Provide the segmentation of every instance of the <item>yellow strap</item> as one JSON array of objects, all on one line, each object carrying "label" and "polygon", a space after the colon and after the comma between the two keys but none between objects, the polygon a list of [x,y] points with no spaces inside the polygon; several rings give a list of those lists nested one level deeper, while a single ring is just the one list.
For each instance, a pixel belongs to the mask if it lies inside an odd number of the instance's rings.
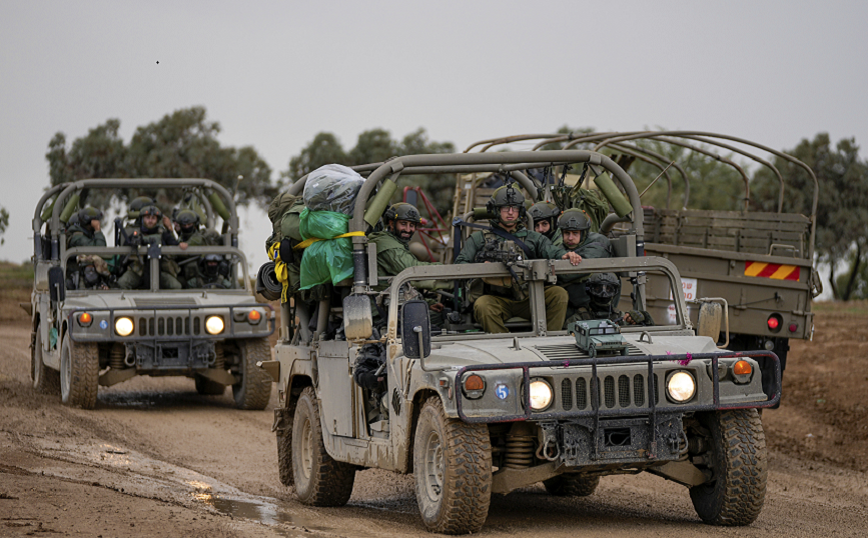
[{"label": "yellow strap", "polygon": [[[306,248],[316,242],[324,240],[320,238],[310,238],[294,246],[293,249],[302,249]],[[359,231],[357,232],[350,232],[333,237],[332,239],[344,238],[356,236],[365,236],[364,232]]]}]

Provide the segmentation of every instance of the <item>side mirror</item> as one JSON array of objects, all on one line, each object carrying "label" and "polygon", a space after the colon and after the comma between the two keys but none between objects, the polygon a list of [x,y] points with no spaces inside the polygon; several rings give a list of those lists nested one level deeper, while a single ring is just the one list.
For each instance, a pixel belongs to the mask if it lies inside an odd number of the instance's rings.
[{"label": "side mirror", "polygon": [[708,336],[717,343],[720,334],[723,314],[723,310],[720,304],[713,302],[703,302],[701,303],[696,333],[699,336]]},{"label": "side mirror", "polygon": [[371,307],[371,299],[366,295],[349,295],[343,299],[343,318],[345,338],[349,341],[369,339],[372,335],[373,319]]},{"label": "side mirror", "polygon": [[48,274],[50,300],[53,302],[65,301],[65,281],[64,272],[62,267],[54,266],[49,269]]},{"label": "side mirror", "polygon": [[424,300],[415,299],[406,302],[402,307],[401,316],[401,335],[404,355],[411,359],[423,359],[429,356],[431,352],[431,330],[428,304]]}]

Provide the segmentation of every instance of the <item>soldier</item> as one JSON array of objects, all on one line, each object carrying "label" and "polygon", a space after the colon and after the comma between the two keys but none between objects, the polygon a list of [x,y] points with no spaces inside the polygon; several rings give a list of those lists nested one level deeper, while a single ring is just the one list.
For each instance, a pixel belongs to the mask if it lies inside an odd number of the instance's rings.
[{"label": "soldier", "polygon": [[[103,247],[107,245],[105,237],[101,230],[102,211],[91,206],[87,206],[76,213],[74,221],[67,230],[67,249],[77,247],[88,247],[92,246]],[[107,277],[107,271],[103,270],[106,265],[105,261],[95,256],[81,255],[67,265],[67,286],[71,289],[77,289],[81,287],[94,287],[106,284],[100,275]],[[95,268],[97,264],[102,271],[98,273]],[[99,259],[103,263],[98,263],[95,258]]]},{"label": "soldier", "polygon": [[[405,269],[416,266],[441,265],[437,262],[427,262],[421,261],[412,254],[409,248],[409,243],[418,226],[421,222],[421,217],[417,208],[410,204],[401,202],[393,205],[385,211],[384,218],[386,226],[385,230],[371,234],[367,240],[377,245],[378,276],[395,276]],[[440,302],[435,302],[430,305],[432,311],[438,314],[442,313],[444,307]],[[442,325],[441,317],[434,315],[431,323],[436,326]]]},{"label": "soldier", "polygon": [[554,243],[561,237],[557,222],[557,218],[561,213],[558,207],[554,204],[550,202],[538,202],[531,207],[528,212],[533,219],[535,231],[544,235]]},{"label": "soldier", "polygon": [[632,310],[624,314],[614,309],[612,305],[613,300],[620,290],[620,280],[614,273],[595,273],[588,278],[584,284],[589,301],[585,306],[579,307],[576,311],[567,321],[565,327],[576,321],[585,320],[607,319],[622,325],[630,325],[653,326],[655,322],[647,311]]},{"label": "soldier", "polygon": [[104,235],[101,230],[101,220],[103,217],[103,212],[91,206],[87,206],[77,213],[77,222],[71,225],[67,231],[68,236],[67,243],[67,248],[91,246],[106,246],[106,240]]},{"label": "soldier", "polygon": [[[200,217],[195,211],[188,209],[184,209],[177,212],[174,218],[174,224],[179,236],[179,246],[182,250],[186,250],[190,246],[207,246],[208,242],[200,230]],[[199,256],[185,256],[178,259],[178,263],[182,268],[182,282],[188,282],[199,276]]]},{"label": "soldier", "polygon": [[[586,213],[580,209],[573,208],[565,211],[558,221],[558,228],[562,235],[558,240],[558,244],[584,258],[592,259],[613,257],[614,253],[609,239],[598,233],[590,232],[591,222]],[[566,324],[571,321],[578,308],[587,306],[588,300],[584,283],[589,275],[560,275],[558,279],[558,284],[566,289],[569,296]]]},{"label": "soldier", "polygon": [[[510,183],[495,190],[486,206],[489,212],[494,214],[491,230],[474,232],[468,239],[454,263],[476,263],[478,253],[488,249],[487,245],[502,247],[506,241],[511,241],[523,250],[522,258],[531,259],[569,259],[575,266],[582,260],[579,256],[554,245],[547,237],[535,231],[527,230],[521,222],[525,215],[524,197],[514,185]],[[489,282],[475,283],[471,289],[470,298],[473,303],[474,317],[487,333],[501,333],[508,332],[504,322],[513,317],[531,318],[529,301],[525,290],[526,286],[514,281],[495,284],[489,278]],[[550,286],[545,288],[545,297],[547,326],[554,330],[561,329],[566,316],[567,294],[562,287]]]},{"label": "soldier", "polygon": [[221,255],[215,254],[208,254],[198,260],[198,274],[186,281],[188,288],[217,288],[228,289],[232,287],[231,281],[228,277],[228,267]]},{"label": "soldier", "polygon": [[[156,206],[150,205],[142,208],[140,212],[141,223],[139,227],[135,229],[130,237],[132,244],[151,244],[155,242],[164,245],[178,245],[177,240],[170,230],[171,223]],[[139,256],[134,256],[131,264],[117,282],[119,287],[125,289],[135,289],[148,287],[149,281],[149,270],[150,264],[148,259],[141,260]],[[177,264],[163,255],[160,261],[160,289],[182,289],[182,285],[177,279]],[[162,217],[163,223],[159,223]]]}]

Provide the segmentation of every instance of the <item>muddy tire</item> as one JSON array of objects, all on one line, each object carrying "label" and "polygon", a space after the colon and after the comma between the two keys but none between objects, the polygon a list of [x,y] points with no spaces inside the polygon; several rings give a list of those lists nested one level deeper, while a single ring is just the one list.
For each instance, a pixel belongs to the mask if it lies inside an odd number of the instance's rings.
[{"label": "muddy tire", "polygon": [[491,498],[492,468],[490,437],[485,424],[467,424],[459,420],[446,418],[439,398],[433,396],[423,405],[418,419],[414,441],[414,472],[416,497],[422,519],[428,531],[445,534],[463,534],[480,531],[487,517]]},{"label": "muddy tire", "polygon": [[701,423],[710,433],[711,449],[705,454],[713,477],[711,482],[690,488],[690,495],[696,512],[705,523],[723,526],[743,526],[752,523],[758,516],[763,506],[767,482],[767,457],[765,437],[761,421],[755,409],[707,413],[698,417]]},{"label": "muddy tire", "polygon": [[62,403],[72,407],[80,407],[84,409],[92,409],[95,405],[97,398],[99,367],[98,348],[96,343],[74,343],[67,332],[63,338],[61,346],[60,382]]},{"label": "muddy tire", "polygon": [[292,450],[292,435],[295,406],[288,408],[279,410],[282,415],[279,427],[276,432],[278,459],[279,478],[281,483],[285,486],[289,487],[294,485],[293,463]]},{"label": "muddy tire", "polygon": [[267,361],[271,359],[270,347],[267,339],[252,339],[239,342],[240,358],[239,373],[242,381],[232,386],[236,407],[245,410],[263,410],[267,405],[270,398],[273,379],[265,370],[256,366],[257,361]]},{"label": "muddy tire", "polygon": [[226,386],[201,375],[195,375],[195,387],[198,394],[209,396],[217,396],[222,395],[225,391]]},{"label": "muddy tire", "polygon": [[555,496],[576,497],[583,497],[592,495],[601,481],[599,476],[588,476],[580,474],[569,473],[565,473],[544,481],[543,484],[548,493]]},{"label": "muddy tire", "polygon": [[352,493],[356,467],[350,464],[333,460],[324,448],[318,405],[313,387],[307,387],[302,392],[296,405],[292,428],[291,448],[293,476],[296,496],[302,503],[315,506],[342,506],[347,503]]},{"label": "muddy tire", "polygon": [[41,331],[41,327],[37,327],[31,357],[31,373],[32,385],[35,390],[41,393],[53,395],[60,394],[60,373],[44,364]]}]

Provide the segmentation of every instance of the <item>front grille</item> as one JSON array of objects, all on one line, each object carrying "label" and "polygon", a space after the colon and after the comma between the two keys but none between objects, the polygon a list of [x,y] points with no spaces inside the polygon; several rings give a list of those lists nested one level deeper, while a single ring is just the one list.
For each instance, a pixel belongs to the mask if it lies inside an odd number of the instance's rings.
[{"label": "front grille", "polygon": [[[186,316],[175,316],[165,315],[159,315],[155,318],[152,316],[146,317],[142,316],[138,318],[136,322],[139,336],[191,336],[190,318]],[[196,336],[200,335],[201,329],[201,319],[198,317],[193,317],[193,326],[192,335]]]},{"label": "front grille", "polygon": [[[597,388],[598,400],[603,408],[610,409],[643,408],[646,404],[646,396],[647,385],[646,376],[637,374],[632,377],[625,375],[621,375],[616,379],[612,376],[606,376],[601,379],[602,385],[602,392]],[[574,382],[569,378],[561,380],[561,406],[564,411],[568,411],[572,409],[575,402],[575,409],[581,411],[590,407],[591,403],[589,385],[593,388],[594,384],[590,374],[576,378]],[[658,375],[654,374],[653,383],[654,402],[659,404],[658,381]],[[575,393],[570,390],[574,385]]]}]

